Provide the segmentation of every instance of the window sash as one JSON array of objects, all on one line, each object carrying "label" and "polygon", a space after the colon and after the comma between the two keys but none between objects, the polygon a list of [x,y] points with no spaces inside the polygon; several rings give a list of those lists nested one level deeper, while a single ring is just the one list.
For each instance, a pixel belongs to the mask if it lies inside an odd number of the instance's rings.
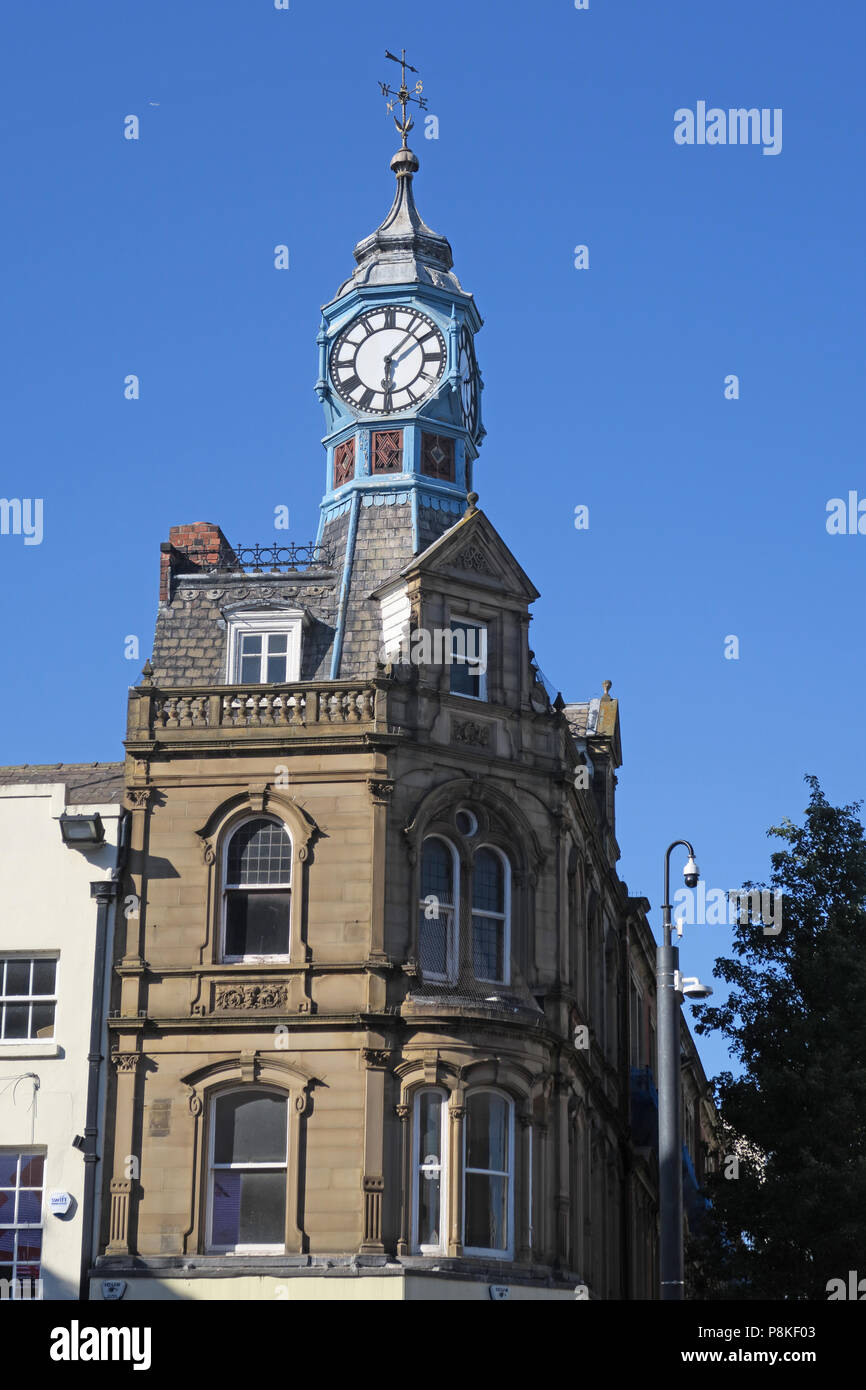
[{"label": "window sash", "polygon": [[[217,1125],[216,1116],[220,1101],[245,1092],[245,1088],[238,1088],[214,1097],[209,1108],[208,1165],[206,1241],[208,1252],[228,1254],[284,1253],[286,1249],[285,1238],[285,1220],[288,1210],[288,1171],[290,1108],[287,1097],[280,1092],[257,1086],[248,1089],[249,1098],[259,1095],[277,1095],[286,1102],[286,1157],[278,1161],[262,1161],[217,1162],[214,1158]],[[280,1242],[237,1242],[233,1244],[216,1243],[213,1237],[216,1195],[214,1176],[220,1173],[236,1173],[241,1176],[247,1172],[251,1174],[281,1173],[284,1177],[283,1238]],[[240,1221],[240,1198],[238,1208],[238,1221]]]},{"label": "window sash", "polygon": [[[486,670],[477,669],[488,664],[479,656],[469,655],[466,649],[471,645],[476,652],[480,649],[480,633],[487,633],[487,624],[455,616],[450,621],[451,640],[449,665],[450,669],[449,686],[449,693],[465,698],[486,700]],[[454,639],[458,631],[464,631],[464,652],[455,651]],[[464,674],[474,688],[470,690],[457,689],[457,686],[463,683],[460,672]],[[470,645],[469,635],[473,633],[473,639]]]},{"label": "window sash", "polygon": [[[0,958],[0,1043],[42,1042],[54,1038],[56,1025],[57,987],[57,968],[59,957],[46,955],[20,956],[7,955]],[[36,965],[43,962],[51,962],[54,966],[54,988],[52,992],[41,993],[33,989]],[[27,966],[27,991],[16,993],[9,989],[9,966]],[[17,1011],[26,1010],[26,1032],[8,1033],[10,1007]],[[50,1017],[40,1022],[38,1031],[34,1029],[34,1013],[36,1009],[50,1010]],[[43,1031],[50,1026],[50,1035]]]},{"label": "window sash", "polygon": [[[11,1195],[11,1220],[0,1219],[0,1235],[4,1249],[0,1250],[0,1277],[11,1279],[12,1301],[24,1298],[23,1285],[25,1279],[29,1286],[25,1301],[29,1300],[36,1284],[35,1297],[41,1297],[41,1273],[43,1232],[44,1154],[26,1151],[15,1151],[13,1155],[7,1151],[1,1156],[7,1160],[14,1156],[15,1160],[14,1174],[5,1173],[14,1180],[1,1188],[8,1206]],[[42,1159],[42,1182],[38,1185],[22,1183],[23,1167],[32,1159]],[[21,1219],[21,1197],[36,1198],[37,1217],[29,1221]],[[32,1253],[24,1255],[22,1249],[35,1251],[35,1259]]]},{"label": "window sash", "polygon": [[[503,1259],[513,1259],[514,1225],[514,1105],[511,1099],[497,1091],[482,1091],[471,1092],[467,1099],[467,1111],[463,1132],[463,1240],[465,1253]],[[507,1168],[503,1169],[488,1169],[469,1166],[467,1162],[472,1099],[485,1094],[490,1094],[504,1103],[506,1132],[505,1147]],[[468,1243],[471,1217],[470,1206],[470,1188],[478,1186],[469,1182],[472,1177],[487,1179],[486,1188],[488,1207],[493,1199],[490,1194],[494,1183],[499,1182],[504,1184],[503,1215],[505,1244],[500,1247],[472,1246]]]},{"label": "window sash", "polygon": [[[416,1094],[413,1110],[413,1173],[412,1196],[412,1247],[418,1254],[445,1254],[447,1247],[448,1198],[448,1094],[438,1089],[425,1088]],[[433,1096],[440,1098],[439,1141],[439,1154],[435,1163],[424,1163],[421,1151],[421,1109],[424,1099]],[[438,1218],[437,1222],[439,1241],[435,1245],[422,1242],[420,1225],[422,1213],[421,1206],[424,1185],[438,1179]]]}]

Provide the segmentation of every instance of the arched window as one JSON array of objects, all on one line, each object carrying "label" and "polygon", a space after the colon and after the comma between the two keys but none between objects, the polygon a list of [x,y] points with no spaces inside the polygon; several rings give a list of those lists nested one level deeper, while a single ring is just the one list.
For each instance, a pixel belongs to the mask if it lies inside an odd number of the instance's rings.
[{"label": "arched window", "polygon": [[284,825],[272,819],[258,818],[243,822],[232,834],[225,848],[224,861],[224,940],[223,958],[228,961],[237,961],[288,957],[290,936],[291,872],[292,848],[291,839]]},{"label": "arched window", "polygon": [[472,935],[473,969],[476,979],[504,983],[509,982],[510,928],[510,867],[504,855],[489,847],[480,847],[474,855],[472,870]]},{"label": "arched window", "polygon": [[464,1146],[464,1249],[467,1254],[512,1258],[513,1235],[513,1102],[496,1091],[482,1090],[468,1094],[466,1106]]},{"label": "arched window", "polygon": [[284,1252],[286,1234],[286,1190],[288,1131],[287,1097],[282,1093],[261,1089],[247,1088],[219,1095],[211,1105],[208,1211],[208,1248],[214,1252]]},{"label": "arched window", "polygon": [[416,1094],[414,1118],[414,1185],[413,1208],[413,1249],[422,1254],[444,1253],[446,1249],[447,1177],[446,1157],[447,1149],[447,1095],[443,1090],[425,1089]]},{"label": "arched window", "polygon": [[454,978],[456,969],[455,901],[458,890],[459,869],[456,852],[451,844],[438,836],[431,836],[424,840],[421,861],[419,919],[419,954],[422,973],[428,978],[447,980]]}]

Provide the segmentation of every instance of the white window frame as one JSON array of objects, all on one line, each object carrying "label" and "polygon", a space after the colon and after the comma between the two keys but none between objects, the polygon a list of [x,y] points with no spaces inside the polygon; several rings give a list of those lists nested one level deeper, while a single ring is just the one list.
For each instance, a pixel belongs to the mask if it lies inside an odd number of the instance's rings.
[{"label": "white window frame", "polygon": [[[469,885],[469,916],[473,939],[471,943],[473,974],[475,969],[474,950],[474,916],[483,917],[502,922],[502,954],[504,974],[503,979],[492,979],[482,976],[475,977],[479,982],[504,985],[510,985],[511,925],[511,883],[512,871],[509,857],[496,845],[485,843],[474,847]],[[494,913],[473,907],[473,885],[475,857],[483,849],[490,850],[498,856],[503,865],[504,872],[503,891],[503,913]]]},{"label": "white window frame", "polygon": [[[474,695],[452,690],[450,671],[455,666],[471,666],[479,664],[478,659],[474,658],[455,662],[449,658],[449,694],[457,698],[468,699],[480,702],[487,702],[487,670],[489,655],[489,641],[490,631],[488,623],[460,613],[451,612],[449,616],[449,636],[451,632],[451,623],[456,623],[466,627],[470,627],[485,633],[485,653],[484,670],[478,673],[479,693]],[[475,650],[479,650],[479,642],[476,638]]]},{"label": "white window frame", "polygon": [[[277,817],[266,813],[254,813],[233,824],[227,833],[221,848],[220,863],[221,902],[220,917],[220,963],[232,964],[286,962],[290,961],[291,945],[291,927],[293,907],[293,886],[291,881],[294,868],[294,841],[289,827]],[[287,892],[289,896],[288,948],[285,953],[275,954],[227,955],[227,938],[228,896],[229,892]],[[290,854],[290,879],[289,883],[252,885],[230,885],[227,880],[228,871],[229,847],[236,833],[246,825],[257,821],[267,821],[277,825],[288,837]]]},{"label": "white window frame", "polygon": [[[227,616],[228,633],[226,673],[226,685],[249,684],[241,681],[241,637],[246,634],[267,635],[287,635],[286,680],[270,684],[293,684],[300,681],[300,674],[303,628],[309,623],[309,615],[305,609],[280,609],[267,611],[241,612]],[[266,680],[252,684],[269,684]],[[266,661],[263,653],[261,660]]]},{"label": "white window frame", "polygon": [[[256,1084],[248,1086],[237,1086],[211,1097],[209,1112],[206,1239],[207,1251],[212,1254],[265,1255],[286,1253],[285,1238],[280,1244],[256,1245],[216,1246],[213,1241],[213,1210],[214,1188],[213,1176],[216,1171],[282,1171],[286,1179],[286,1202],[288,1198],[289,1127],[291,1121],[291,1108],[289,1094],[271,1086]],[[285,1102],[286,1124],[286,1159],[283,1163],[214,1164],[214,1155],[216,1128],[216,1109],[219,1102],[237,1094],[253,1095],[266,1092],[278,1096]]]},{"label": "white window frame", "polygon": [[[20,1234],[29,1235],[39,1231],[43,1238],[40,1246],[39,1271],[29,1290],[26,1298],[22,1297],[21,1301],[32,1301],[35,1286],[35,1298],[42,1298],[43,1269],[45,1250],[45,1202],[47,1153],[43,1150],[3,1146],[2,1153],[6,1156],[14,1154],[17,1158],[14,1190],[15,1194],[15,1221],[4,1223],[0,1229],[13,1232],[12,1281],[11,1301],[17,1301],[23,1294],[23,1282],[18,1275],[18,1247]],[[22,1222],[17,1220],[18,1197],[22,1191],[27,1192],[40,1191],[40,1209],[38,1222]],[[43,1162],[42,1184],[39,1189],[22,1187],[20,1180],[22,1163],[33,1158],[41,1158]]]},{"label": "white window frame", "polygon": [[[449,1188],[448,1151],[449,1097],[448,1092],[441,1088],[424,1086],[416,1092],[413,1108],[413,1138],[412,1161],[413,1180],[412,1184],[411,1245],[413,1251],[422,1255],[442,1255],[447,1253],[448,1194]],[[423,1168],[431,1165],[422,1165],[420,1150],[420,1107],[422,1096],[436,1094],[442,1098],[440,1147],[441,1159],[438,1168],[440,1179],[440,1210],[439,1219],[440,1241],[436,1246],[420,1244],[418,1224],[419,1191]]]},{"label": "white window frame", "polygon": [[55,964],[54,992],[50,995],[8,995],[4,992],[0,992],[0,1033],[5,1025],[5,1007],[7,1003],[31,1005],[37,1003],[54,1005],[53,1032],[51,1038],[41,1038],[35,1035],[19,1038],[0,1037],[0,1056],[3,1049],[30,1044],[38,1045],[56,1044],[58,1036],[57,1030],[59,997],[58,982],[60,963],[59,953],[34,951],[24,952],[4,952],[0,953],[0,981],[5,991],[5,974],[2,969],[7,961],[20,962],[27,961],[31,963],[31,980],[32,978],[32,963],[39,960],[52,960]]},{"label": "white window frame", "polygon": [[447,959],[447,974],[440,974],[425,970],[421,961],[421,942],[422,916],[425,906],[425,898],[420,892],[418,902],[419,960],[424,978],[433,981],[452,983],[457,981],[459,953],[459,922],[461,898],[460,860],[456,847],[445,835],[435,832],[423,837],[421,848],[419,875],[419,889],[423,889],[423,863],[424,847],[428,840],[439,840],[450,851],[452,860],[452,889],[451,926],[448,935],[446,951]]},{"label": "white window frame", "polygon": [[[515,1178],[514,1168],[515,1146],[514,1102],[511,1096],[493,1087],[482,1087],[468,1092],[466,1099],[467,1111],[463,1129],[462,1175],[463,1191],[462,1209],[463,1215],[463,1254],[512,1261],[514,1248],[514,1200]],[[468,1246],[465,1242],[468,1227],[467,1178],[470,1173],[507,1178],[506,1220],[507,1224],[508,1242],[506,1249],[487,1249]],[[469,1108],[472,1098],[486,1093],[492,1094],[506,1103],[508,1132],[507,1147],[508,1170],[503,1173],[498,1170],[467,1168],[467,1157],[469,1134]]]}]

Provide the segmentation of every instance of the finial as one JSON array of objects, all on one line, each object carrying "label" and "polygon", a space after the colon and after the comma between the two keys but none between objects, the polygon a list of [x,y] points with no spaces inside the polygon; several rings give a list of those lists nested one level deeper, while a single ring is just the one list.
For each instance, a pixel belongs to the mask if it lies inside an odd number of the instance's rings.
[{"label": "finial", "polygon": [[153,681],[153,667],[149,658],[145,662],[141,673],[140,684],[145,686],[152,685]]},{"label": "finial", "polygon": [[609,680],[604,680],[603,683],[604,698],[610,698],[610,691],[613,683]]},{"label": "finial", "polygon": [[395,102],[399,101],[402,109],[402,121],[393,116],[396,127],[402,138],[402,149],[408,150],[407,136],[414,125],[413,119],[407,115],[407,105],[414,100],[422,110],[427,110],[427,100],[422,97],[423,83],[420,79],[415,83],[414,94],[410,94],[406,81],[406,70],[417,74],[417,69],[406,62],[406,50],[402,49],[400,58],[386,50],[384,57],[401,65],[401,84],[398,91],[392,90],[387,83],[379,83],[382,93],[386,98],[386,110],[393,114]]},{"label": "finial", "polygon": [[474,492],[469,492],[467,496],[468,509],[466,514],[469,515],[475,514],[477,510],[476,504],[479,499],[479,495]]}]

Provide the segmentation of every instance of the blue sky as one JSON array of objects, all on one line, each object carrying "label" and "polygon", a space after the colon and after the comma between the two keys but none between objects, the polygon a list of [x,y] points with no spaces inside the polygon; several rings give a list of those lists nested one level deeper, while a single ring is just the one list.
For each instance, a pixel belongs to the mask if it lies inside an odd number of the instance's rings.
[{"label": "blue sky", "polygon": [[[478,341],[488,436],[475,474],[482,506],[541,591],[531,636],[545,675],[570,700],[598,694],[606,677],[620,700],[624,755],[617,804],[622,876],[659,909],[662,851],[678,835],[693,839],[708,886],[729,888],[768,872],[766,827],[805,808],[804,772],[818,773],[832,801],[862,794],[862,585],[866,537],[827,535],[826,501],[866,487],[863,459],[863,13],[849,4],[734,0],[723,7],[636,3],[436,4],[295,0],[282,12],[268,0],[150,0],[147,5],[46,3],[4,9],[0,66],[4,214],[0,229],[4,353],[0,384],[2,496],[44,499],[44,542],[0,535],[0,594],[6,638],[0,704],[3,763],[119,758],[127,692],[142,663],[124,660],[124,637],[135,633],[147,655],[156,614],[159,548],[172,524],[212,519],[237,543],[272,540],[274,506],[290,506],[292,540],[314,536],[323,476],[322,415],[314,394],[318,311],[352,267],[351,247],[381,221],[393,193],[388,161],[397,143],[376,84],[388,74],[383,49],[405,47],[422,72],[440,139],[412,141],[423,163],[415,187],[423,217],[453,242],[456,270],[486,319]],[[759,147],[675,145],[674,111],[695,105],[783,108],[783,151],[768,158]],[[731,939],[727,927],[693,927],[684,940],[683,965],[704,976]],[[720,1042],[700,1042],[710,1072],[726,1063]],[[291,270],[273,269],[275,244],[289,244]],[[140,400],[123,399],[126,374],[140,376]],[[140,116],[140,140],[122,138],[127,114]],[[574,530],[575,505],[590,507],[589,531]],[[573,268],[575,245],[589,245],[589,270]],[[724,399],[727,374],[739,375],[740,399]],[[739,660],[722,655],[729,634],[740,638]]]}]

